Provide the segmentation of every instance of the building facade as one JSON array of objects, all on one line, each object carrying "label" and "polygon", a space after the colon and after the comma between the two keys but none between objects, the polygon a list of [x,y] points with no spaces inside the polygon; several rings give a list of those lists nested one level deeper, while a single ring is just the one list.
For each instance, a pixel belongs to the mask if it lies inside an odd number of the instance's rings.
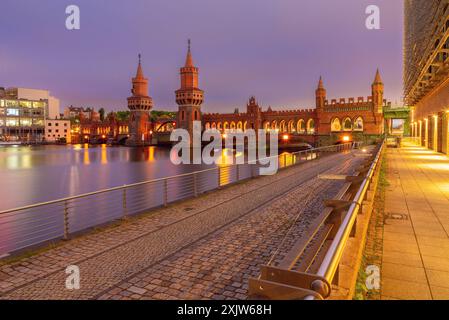
[{"label": "building facade", "polygon": [[264,129],[268,131],[274,130],[280,133],[286,133],[297,136],[301,136],[305,141],[318,145],[323,144],[330,144],[340,142],[348,138],[352,140],[374,139],[384,134],[384,123],[383,110],[391,105],[383,98],[384,92],[384,85],[378,70],[371,87],[372,95],[367,97],[332,99],[328,100],[326,91],[322,78],[320,78],[315,94],[316,100],[315,108],[291,110],[282,110],[276,111],[269,107],[264,112],[254,96],[250,98],[244,113],[230,113],[226,114],[216,113],[208,113],[201,115],[205,129],[214,128],[223,132],[230,131],[244,131],[248,129]]},{"label": "building facade", "polygon": [[100,119],[100,115],[94,108],[88,107],[87,108],[70,106],[64,109],[64,118],[67,119],[75,119],[81,121],[85,120],[90,121],[99,121]]},{"label": "building facade", "polygon": [[326,145],[351,140],[361,140],[370,141],[378,138],[384,134],[384,110],[390,108],[391,104],[384,99],[384,85],[379,71],[376,72],[371,88],[371,95],[367,97],[329,99],[323,81],[320,77],[315,93],[316,102],[314,108],[290,110],[275,110],[269,107],[265,110],[260,106],[255,97],[251,97],[246,106],[246,112],[220,113],[202,113],[202,106],[204,99],[204,94],[199,85],[199,70],[194,64],[189,41],[186,59],[184,66],[180,68],[180,88],[175,92],[178,111],[175,118],[150,119],[150,112],[153,107],[153,100],[148,94],[148,80],[144,75],[140,57],[136,75],[132,80],[132,96],[127,99],[131,117],[126,121],[118,121],[114,117],[99,121],[82,117],[78,123],[72,125],[72,140],[76,143],[113,141],[120,142],[126,140],[126,144],[130,146],[140,146],[150,144],[165,144],[170,143],[170,134],[173,129],[180,128],[185,129],[192,135],[194,122],[198,120],[201,124],[201,130],[217,129],[224,133],[228,131],[244,131],[248,129],[264,129],[268,131],[273,130],[316,145]]},{"label": "building facade", "polygon": [[[0,87],[0,141],[7,142],[18,142],[33,143],[40,142],[44,139],[45,123],[46,116],[49,109],[49,103],[50,103],[48,91],[26,89],[25,93],[19,88],[4,89]],[[38,95],[40,91],[43,95]]]},{"label": "building facade", "polygon": [[45,131],[44,138],[45,142],[49,142],[52,143],[56,142],[67,143],[71,143],[71,121],[63,119],[45,119]]},{"label": "building facade", "polygon": [[449,129],[448,121],[449,103],[449,2],[445,0],[405,0],[404,5],[404,95],[406,104],[411,107],[411,131],[413,136],[419,139],[422,145],[439,152],[449,153],[449,141],[448,137]]}]

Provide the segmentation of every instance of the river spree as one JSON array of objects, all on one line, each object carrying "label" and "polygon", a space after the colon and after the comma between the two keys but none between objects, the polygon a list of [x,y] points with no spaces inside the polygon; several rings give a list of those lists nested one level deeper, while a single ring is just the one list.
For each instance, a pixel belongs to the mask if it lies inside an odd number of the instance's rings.
[{"label": "river spree", "polygon": [[135,148],[79,145],[70,145],[66,146],[0,146],[0,183],[1,187],[0,204],[0,210],[4,210],[81,194],[107,188],[195,171],[208,168],[204,165],[174,165],[170,160],[170,149],[157,147]]}]

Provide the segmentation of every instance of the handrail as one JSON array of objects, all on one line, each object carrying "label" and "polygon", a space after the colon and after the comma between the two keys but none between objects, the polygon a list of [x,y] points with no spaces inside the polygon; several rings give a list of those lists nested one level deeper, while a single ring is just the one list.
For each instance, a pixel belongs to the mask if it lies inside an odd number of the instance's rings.
[{"label": "handrail", "polygon": [[[218,188],[259,176],[253,170],[264,166],[260,158],[258,163],[236,163],[233,158],[233,163],[193,172],[120,186],[50,201],[6,210],[0,212],[0,234],[7,231],[7,237],[0,237],[0,256],[56,239],[68,239],[72,235],[87,229],[101,225],[112,221],[148,211],[181,200],[189,199]],[[287,154],[281,154],[264,159],[276,158],[281,169],[297,165],[306,161],[312,161],[319,158],[320,154],[328,152],[337,153],[359,147],[359,143],[348,143],[310,149]],[[171,188],[172,183],[175,187]]]},{"label": "handrail", "polygon": [[[371,166],[353,200],[327,252],[316,274],[316,276],[323,278],[330,283],[331,283],[337,271],[345,248],[358,214],[362,205],[362,203],[379,162],[385,143],[384,141],[383,141]],[[312,286],[319,291],[327,287],[322,280],[317,280]],[[314,300],[315,296],[307,296],[304,300]]]},{"label": "handrail", "polygon": [[[58,199],[39,203],[0,211],[0,215],[17,211],[25,210],[34,208],[46,205],[54,204],[95,195],[113,191],[121,190],[138,186],[179,178],[217,170],[216,168],[223,169],[235,166],[239,164],[230,164],[219,167],[216,167],[208,169],[200,170],[188,173],[155,179],[119,186],[82,194]],[[291,155],[296,155],[309,152],[317,151],[321,151],[327,149],[334,148],[338,145],[331,145],[333,146],[328,146],[309,149],[291,153]],[[270,159],[279,158],[280,155],[276,155],[278,156],[266,157],[258,160],[260,161],[268,160]],[[339,145],[341,146],[346,146],[353,145],[353,143],[348,143],[344,144]]]}]

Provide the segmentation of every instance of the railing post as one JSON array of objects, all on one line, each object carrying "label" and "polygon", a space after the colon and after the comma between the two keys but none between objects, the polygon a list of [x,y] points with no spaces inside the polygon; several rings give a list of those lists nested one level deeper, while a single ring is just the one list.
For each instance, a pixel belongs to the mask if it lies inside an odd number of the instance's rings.
[{"label": "railing post", "polygon": [[222,187],[221,186],[221,172],[220,167],[217,167],[217,176],[218,188]]},{"label": "railing post", "polygon": [[64,203],[64,240],[68,240],[69,236],[69,213],[68,202],[67,199]]},{"label": "railing post", "polygon": [[288,167],[287,166],[287,155],[285,152],[284,157],[284,168]]},{"label": "railing post", "polygon": [[123,217],[126,217],[128,213],[127,212],[127,196],[126,187],[123,188],[122,199],[123,215]]},{"label": "railing post", "polygon": [[236,178],[237,182],[240,181],[240,173],[239,166],[240,165],[236,164]]},{"label": "railing post", "polygon": [[168,204],[168,179],[165,179],[164,182],[164,206],[166,207]]},{"label": "railing post", "polygon": [[193,174],[194,190],[194,197],[197,197],[198,195],[197,179],[197,174],[195,173]]}]

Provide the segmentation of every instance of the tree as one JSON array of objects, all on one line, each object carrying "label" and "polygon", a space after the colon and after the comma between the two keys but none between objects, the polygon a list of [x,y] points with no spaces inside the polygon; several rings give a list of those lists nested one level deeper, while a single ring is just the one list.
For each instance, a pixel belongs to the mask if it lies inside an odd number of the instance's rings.
[{"label": "tree", "polygon": [[104,121],[105,117],[105,109],[103,108],[101,108],[99,109],[100,121]]},{"label": "tree", "polygon": [[130,111],[117,111],[116,114],[118,120],[121,121],[128,121],[130,116]]}]

